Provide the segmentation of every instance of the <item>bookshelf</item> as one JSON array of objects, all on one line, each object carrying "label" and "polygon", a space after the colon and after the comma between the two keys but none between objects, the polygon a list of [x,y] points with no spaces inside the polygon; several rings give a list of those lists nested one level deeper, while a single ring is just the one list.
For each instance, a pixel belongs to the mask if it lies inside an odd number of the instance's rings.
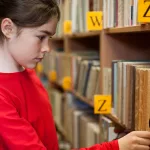
[{"label": "bookshelf", "polygon": [[[100,69],[99,76],[98,74],[100,80],[95,83],[99,85],[99,90],[98,94],[105,95],[111,94],[113,96],[116,94],[119,98],[113,97],[113,106],[117,112],[106,115],[99,115],[98,124],[99,122],[99,128],[103,130],[102,127],[101,117],[105,117],[111,121],[115,128],[121,127],[124,130],[128,129],[131,130],[141,130],[148,129],[144,127],[149,125],[149,120],[143,120],[139,118],[144,118],[144,107],[142,113],[139,113],[140,105],[142,104],[141,100],[136,97],[133,97],[134,101],[131,101],[131,94],[135,96],[134,93],[136,94],[137,90],[136,86],[134,87],[130,84],[138,85],[134,79],[135,73],[133,77],[132,72],[131,67],[128,63],[130,62],[132,66],[137,65],[132,62],[140,63],[144,61],[149,65],[148,61],[150,60],[150,46],[149,42],[150,36],[150,24],[142,24],[136,23],[128,25],[120,25],[122,22],[122,20],[118,20],[118,26],[112,25],[108,21],[111,16],[109,11],[104,9],[100,5],[99,10],[105,11],[103,23],[104,21],[105,23],[104,29],[100,31],[96,31],[86,32],[88,31],[80,32],[74,32],[71,34],[66,34],[56,37],[51,40],[54,50],[61,48],[63,49],[63,53],[67,59],[61,60],[61,56],[58,55],[56,59],[60,61],[58,66],[56,67],[61,75],[67,74],[71,76],[72,74],[72,67],[71,65],[74,57],[76,57],[73,53],[93,51],[97,51],[99,56]],[[83,94],[77,89],[73,86],[69,91],[65,91],[62,86],[61,81],[63,79],[58,79],[60,80],[54,82],[50,82],[51,87],[63,93],[70,93],[76,97],[77,97],[79,101],[86,103],[89,107],[94,108],[94,104],[93,97],[88,98],[85,93]],[[113,71],[113,61],[122,61],[122,66],[126,67],[130,72],[125,72],[126,76],[119,73],[124,71],[122,67],[120,72],[119,63],[117,65],[119,74],[117,74],[118,79],[113,78],[114,69]],[[143,102],[145,107],[146,107],[145,111],[149,111],[145,103],[150,104],[144,98]],[[103,0],[97,0],[101,5],[107,1]],[[69,4],[69,0],[65,0],[66,8]],[[113,92],[117,85],[117,94]],[[66,134],[73,130],[71,129],[67,132],[65,131]],[[110,79],[111,75],[111,81],[107,82],[105,81]],[[140,125],[140,122],[144,122],[145,124]],[[108,4],[111,9],[113,5]],[[131,125],[131,119],[134,126]],[[101,132],[99,136],[104,135]],[[73,143],[73,140],[70,140],[70,143]],[[103,141],[99,140],[99,144]],[[67,68],[70,68],[69,73]],[[132,79],[131,84],[129,79]],[[133,111],[128,111],[133,108]],[[122,12],[118,15],[120,15],[124,12]],[[59,69],[57,67],[61,65]],[[60,68],[66,68],[63,70]],[[115,11],[114,9],[110,11]],[[64,61],[66,65],[63,64]],[[84,79],[80,81],[83,82]],[[115,83],[114,79],[117,81]],[[107,19],[106,16],[106,12],[107,14]],[[132,93],[129,91],[132,90]],[[69,111],[72,113],[72,110]],[[69,55],[73,54],[73,56]],[[135,119],[137,116],[137,120]],[[66,126],[64,130],[67,128]],[[119,1],[122,2],[122,0]],[[126,24],[126,22],[123,23]]]}]

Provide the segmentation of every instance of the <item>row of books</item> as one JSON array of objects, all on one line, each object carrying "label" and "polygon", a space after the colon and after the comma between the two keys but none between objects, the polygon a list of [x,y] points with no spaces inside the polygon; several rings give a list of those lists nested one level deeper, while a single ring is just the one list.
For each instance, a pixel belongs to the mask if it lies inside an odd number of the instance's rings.
[{"label": "row of books", "polygon": [[[57,79],[56,82],[61,85],[63,81],[64,77],[70,76],[71,77],[72,85],[71,89],[75,90],[81,95],[86,97],[87,99],[92,100],[94,95],[100,93],[100,66],[99,53],[96,51],[84,51],[80,52],[76,52],[69,54],[54,52],[50,53],[43,61],[44,71],[47,75],[51,71],[55,71],[57,75]],[[110,78],[110,73],[111,75],[110,69],[105,69],[104,74],[105,81],[106,81],[104,85],[105,87],[105,94],[111,92],[111,85],[110,87],[111,80],[109,80],[109,84],[107,79]],[[109,77],[107,76],[109,73]]]},{"label": "row of books", "polygon": [[74,88],[79,94],[85,97],[90,100],[94,99],[93,98],[94,93],[95,94],[99,94],[100,90],[100,63],[99,59],[97,60],[95,60],[90,57],[84,59],[84,57],[82,57],[82,59],[80,63],[79,64],[79,69],[77,75],[76,84]]},{"label": "row of books", "polygon": [[56,35],[63,35],[64,28],[64,21],[69,20],[72,22],[71,31],[72,33],[77,32],[87,32],[87,26],[86,15],[88,11],[103,11],[103,26],[104,30],[106,28],[121,27],[134,26],[139,25],[138,20],[138,0],[64,0],[60,0],[60,8],[62,16],[58,26],[57,33]]},{"label": "row of books", "polygon": [[[88,51],[76,52],[68,54],[63,53],[54,51],[47,55],[42,63],[43,63],[44,69],[45,74],[49,75],[49,72],[54,71],[56,72],[57,78],[56,82],[60,85],[62,85],[62,84],[64,77],[70,76],[71,78],[72,85],[70,90],[74,90],[80,94],[80,95],[85,97],[90,100],[93,100],[95,94],[100,94],[100,76],[101,71],[100,64],[99,54],[96,50],[94,51]],[[101,93],[107,95],[111,94],[111,68],[103,68],[102,81],[103,79],[103,86],[101,87],[103,90]]]},{"label": "row of books", "polygon": [[101,1],[99,0],[60,0],[60,1],[61,19],[59,23],[57,31],[56,36],[60,36],[64,34],[63,33],[64,29],[63,30],[64,25],[64,21],[68,20],[72,22],[72,33],[77,32],[87,32],[86,15],[87,12],[90,11],[99,11],[102,6]]},{"label": "row of books", "polygon": [[150,73],[150,61],[148,60],[114,60],[112,63],[112,89],[113,105],[115,113],[122,123],[126,125],[129,129],[136,130],[148,130],[149,128],[149,113],[150,107],[149,109],[150,103],[149,95],[150,85],[149,75]]},{"label": "row of books", "polygon": [[138,0],[103,0],[103,14],[104,18],[103,22],[104,28],[122,27],[131,26],[135,26],[139,24],[137,20],[138,12]]},{"label": "row of books", "polygon": [[64,95],[57,90],[53,89],[54,90],[50,90],[50,94],[53,111],[53,114],[55,118],[55,120],[64,130],[66,134],[66,138],[69,139],[70,143],[72,143],[72,147],[75,148],[89,147],[95,144],[98,144],[103,142],[110,141],[114,140],[117,136],[117,135],[114,131],[114,127],[113,122],[103,116],[100,119],[101,124],[99,124],[99,116],[94,114],[93,113],[93,109],[88,106],[75,97],[74,95],[70,93],[66,93],[65,98],[66,99],[63,99]]}]

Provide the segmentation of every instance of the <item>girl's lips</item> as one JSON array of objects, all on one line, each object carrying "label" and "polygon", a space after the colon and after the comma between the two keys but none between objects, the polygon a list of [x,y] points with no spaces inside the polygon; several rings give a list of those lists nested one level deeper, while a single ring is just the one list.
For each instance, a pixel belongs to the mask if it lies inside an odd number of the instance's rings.
[{"label": "girl's lips", "polygon": [[38,62],[42,61],[43,58],[35,58],[35,61]]}]

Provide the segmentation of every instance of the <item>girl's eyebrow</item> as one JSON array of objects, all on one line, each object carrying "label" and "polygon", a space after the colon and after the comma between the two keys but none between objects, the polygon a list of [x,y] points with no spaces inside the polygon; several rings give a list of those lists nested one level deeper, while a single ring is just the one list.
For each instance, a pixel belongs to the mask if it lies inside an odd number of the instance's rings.
[{"label": "girl's eyebrow", "polygon": [[46,30],[41,30],[40,32],[47,34],[49,36],[51,36],[55,34],[55,33],[50,32]]}]

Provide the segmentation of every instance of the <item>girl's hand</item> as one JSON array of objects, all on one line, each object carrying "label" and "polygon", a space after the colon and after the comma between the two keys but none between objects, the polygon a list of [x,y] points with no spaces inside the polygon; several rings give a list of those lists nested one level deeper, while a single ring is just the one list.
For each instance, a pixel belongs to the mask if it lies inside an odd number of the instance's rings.
[{"label": "girl's hand", "polygon": [[119,146],[119,150],[150,150],[150,146],[149,148],[150,142],[150,132],[146,131],[134,131],[130,133],[123,137],[118,140]]}]

